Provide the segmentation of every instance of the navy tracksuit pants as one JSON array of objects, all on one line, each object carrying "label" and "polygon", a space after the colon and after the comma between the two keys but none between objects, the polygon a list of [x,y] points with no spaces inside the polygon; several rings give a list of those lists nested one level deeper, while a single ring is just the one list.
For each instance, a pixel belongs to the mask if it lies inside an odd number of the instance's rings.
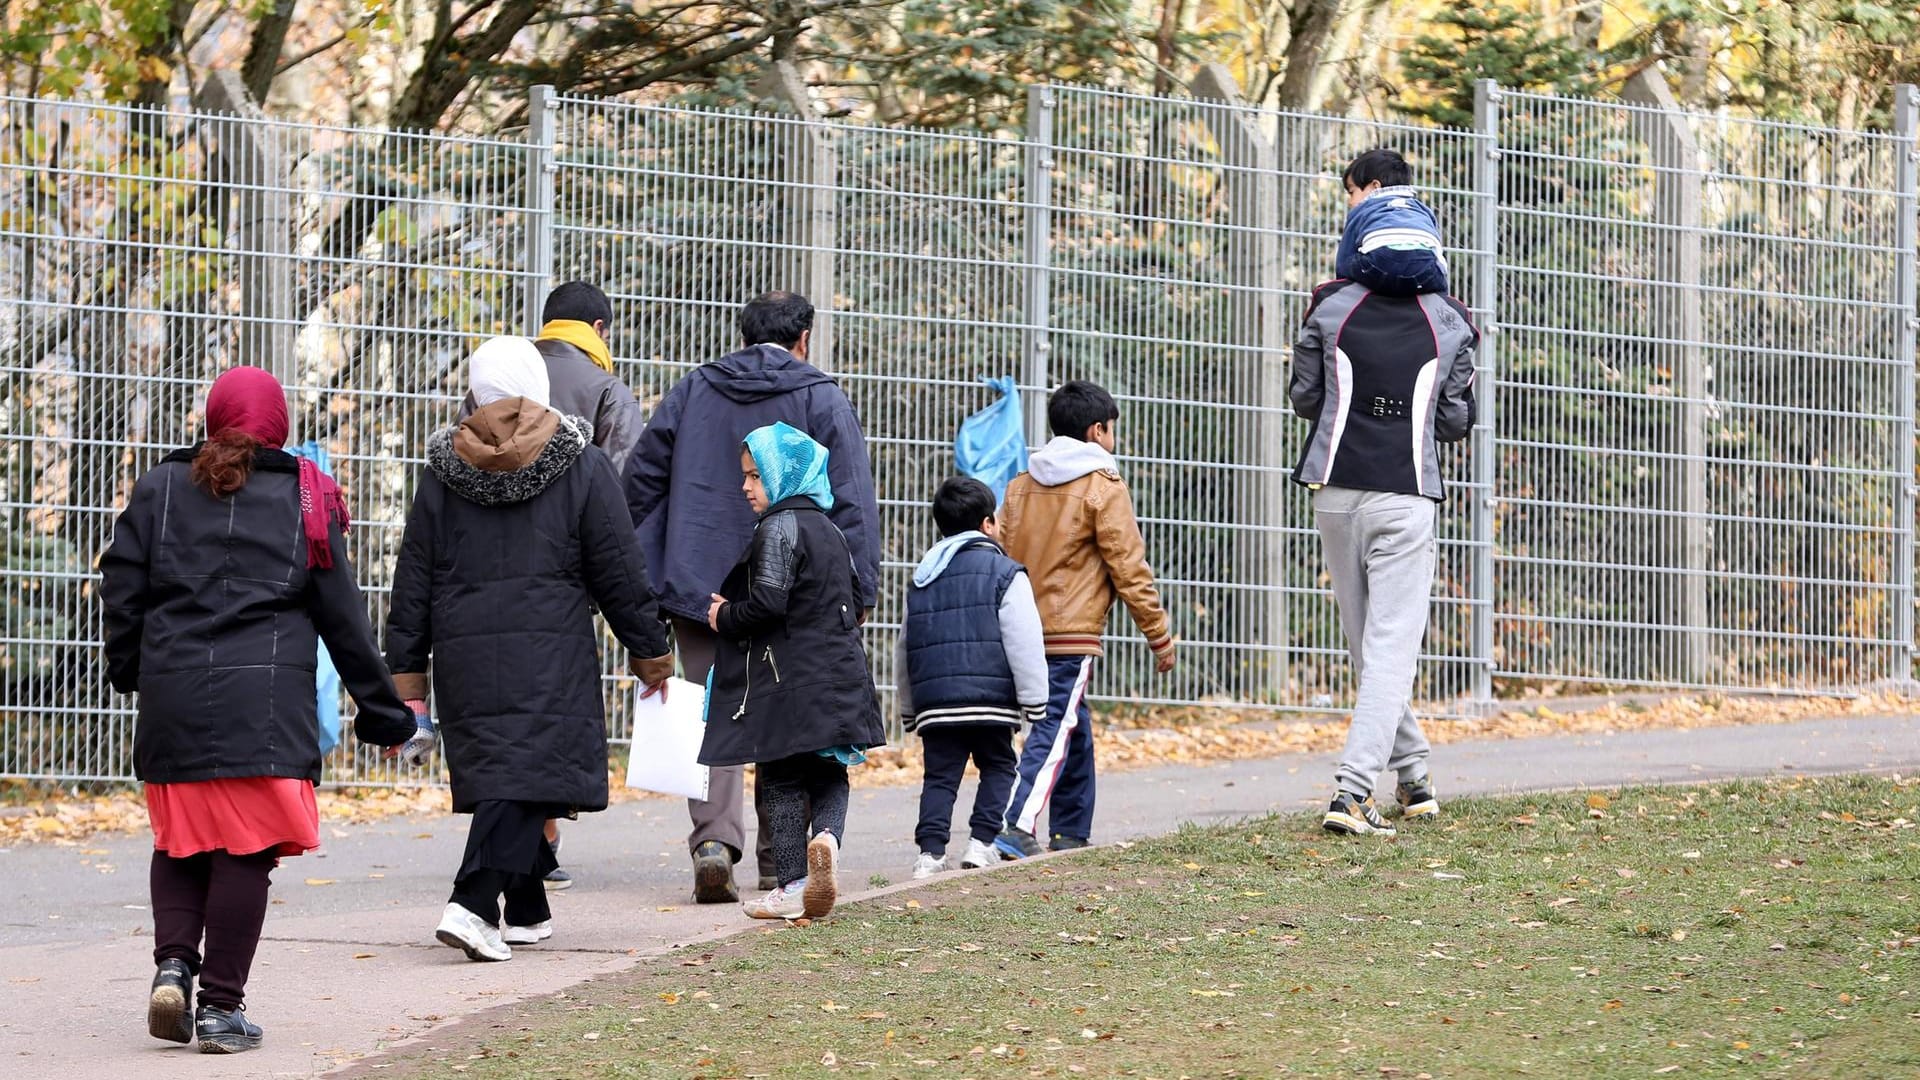
[{"label": "navy tracksuit pants", "polygon": [[1048,657],[1049,698],[1044,718],[1032,726],[1019,762],[1016,784],[1006,812],[1006,825],[1041,837],[1037,824],[1041,811],[1050,805],[1048,834],[1090,840],[1095,801],[1095,763],[1090,709],[1086,700],[1094,658],[1090,656]]},{"label": "navy tracksuit pants", "polygon": [[953,811],[967,763],[971,758],[980,774],[968,831],[971,838],[990,846],[1001,830],[1006,803],[1015,781],[1016,757],[1013,745],[1014,728],[1006,725],[961,724],[952,726],[936,725],[922,728],[925,774],[915,837],[920,851],[938,856],[945,854],[950,839]]}]

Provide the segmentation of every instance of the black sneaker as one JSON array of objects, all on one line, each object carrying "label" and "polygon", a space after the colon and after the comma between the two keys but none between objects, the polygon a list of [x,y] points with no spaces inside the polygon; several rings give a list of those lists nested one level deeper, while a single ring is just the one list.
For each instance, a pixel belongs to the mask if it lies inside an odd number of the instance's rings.
[{"label": "black sneaker", "polygon": [[1075,837],[1062,834],[1053,834],[1050,841],[1050,849],[1055,852],[1082,849],[1090,846],[1090,841],[1086,838]]},{"label": "black sneaker", "polygon": [[1323,828],[1329,832],[1350,835],[1376,835],[1391,837],[1396,836],[1396,830],[1379,814],[1370,798],[1362,800],[1343,792],[1333,799],[1323,819]]},{"label": "black sneaker", "polygon": [[246,1019],[243,1008],[230,1011],[203,1004],[197,1011],[195,1027],[199,1042],[199,1051],[203,1054],[235,1054],[259,1048],[263,1039],[263,1030]]},{"label": "black sneaker", "polygon": [[694,886],[694,901],[703,904],[739,902],[733,876],[733,857],[727,844],[710,840],[697,845],[693,852]]},{"label": "black sneaker", "polygon": [[1439,806],[1429,777],[1424,777],[1410,783],[1400,782],[1396,788],[1396,797],[1403,817],[1409,819],[1438,816]]},{"label": "black sneaker", "polygon": [[559,891],[571,888],[574,882],[570,874],[562,868],[557,867],[545,876],[543,880],[543,887],[549,891]]},{"label": "black sneaker", "polygon": [[1037,839],[1032,833],[1013,827],[1006,827],[996,839],[993,846],[1000,854],[1003,860],[1015,860],[1042,855],[1045,850]]},{"label": "black sneaker", "polygon": [[156,1038],[183,1044],[192,1042],[194,1037],[192,1001],[192,976],[189,966],[182,960],[171,959],[160,962],[150,990],[148,1014],[149,1034]]}]

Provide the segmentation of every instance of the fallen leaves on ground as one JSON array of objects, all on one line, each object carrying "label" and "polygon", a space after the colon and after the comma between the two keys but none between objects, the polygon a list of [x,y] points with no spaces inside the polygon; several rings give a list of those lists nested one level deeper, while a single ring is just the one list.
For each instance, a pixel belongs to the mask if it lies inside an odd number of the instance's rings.
[{"label": "fallen leaves on ground", "polygon": [[[1831,716],[1862,716],[1908,713],[1913,704],[1893,693],[1844,698],[1681,697],[1650,701],[1611,701],[1564,713],[1543,702],[1486,716],[1427,721],[1425,728],[1432,743],[1784,723]],[[1345,742],[1347,718],[1296,721],[1257,711],[1202,707],[1139,709],[1128,707],[1098,717],[1096,751],[1099,770],[1118,770],[1337,751]],[[33,786],[16,780],[0,808],[0,846],[30,842],[73,843],[98,834],[139,832],[148,826],[143,797],[135,790],[99,796],[77,796],[53,790],[40,797]],[[437,788],[326,788],[317,793],[322,820],[331,824],[359,824],[412,814],[441,814],[451,810],[449,790]],[[902,745],[870,749],[866,765],[849,770],[854,788],[918,786],[923,778],[920,740],[909,736]],[[610,771],[610,793],[614,802],[666,797],[624,787],[624,765]],[[1588,803],[1595,817],[1608,813],[1602,796]]]}]

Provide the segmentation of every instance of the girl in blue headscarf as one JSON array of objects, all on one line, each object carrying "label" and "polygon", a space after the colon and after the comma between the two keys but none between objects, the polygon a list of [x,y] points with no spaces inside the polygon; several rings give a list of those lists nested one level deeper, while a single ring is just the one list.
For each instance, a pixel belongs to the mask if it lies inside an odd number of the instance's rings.
[{"label": "girl in blue headscarf", "polygon": [[823,513],[835,503],[827,473],[828,450],[801,431],[783,422],[751,431],[742,450],[743,492],[758,516],[750,548],[712,599],[708,622],[723,641],[712,670],[701,762],[710,766],[756,765],[760,797],[767,810],[778,886],[764,897],[746,901],[744,908],[754,918],[821,918],[837,900],[836,866],[850,797],[846,766],[864,761],[863,749],[885,743],[878,703],[861,639],[857,585],[847,541]]}]

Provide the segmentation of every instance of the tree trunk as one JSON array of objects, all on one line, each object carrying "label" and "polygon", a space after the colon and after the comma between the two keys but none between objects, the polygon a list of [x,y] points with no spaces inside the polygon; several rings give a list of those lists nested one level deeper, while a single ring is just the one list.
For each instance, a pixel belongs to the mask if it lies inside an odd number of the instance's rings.
[{"label": "tree trunk", "polygon": [[256,25],[241,72],[242,81],[255,103],[265,105],[282,53],[285,40],[297,9],[297,0],[273,0],[273,6],[266,10]]},{"label": "tree trunk", "polygon": [[1333,39],[1349,0],[1297,0],[1289,17],[1290,31],[1287,47],[1285,73],[1277,94],[1277,106],[1283,109],[1310,109],[1317,73]]},{"label": "tree trunk", "polygon": [[1171,91],[1173,84],[1173,71],[1178,60],[1177,49],[1178,30],[1185,16],[1186,0],[1163,0],[1160,19],[1155,38],[1155,56],[1156,64],[1153,81],[1153,92],[1155,96],[1163,96]]},{"label": "tree trunk", "polygon": [[[410,82],[397,98],[389,118],[390,127],[399,131],[432,130],[475,78],[511,45],[512,40],[541,10],[540,0],[507,0],[499,5],[484,28],[462,37],[458,33],[458,27],[437,19],[432,38],[423,46],[423,54]],[[443,7],[442,15],[451,14]]]}]

